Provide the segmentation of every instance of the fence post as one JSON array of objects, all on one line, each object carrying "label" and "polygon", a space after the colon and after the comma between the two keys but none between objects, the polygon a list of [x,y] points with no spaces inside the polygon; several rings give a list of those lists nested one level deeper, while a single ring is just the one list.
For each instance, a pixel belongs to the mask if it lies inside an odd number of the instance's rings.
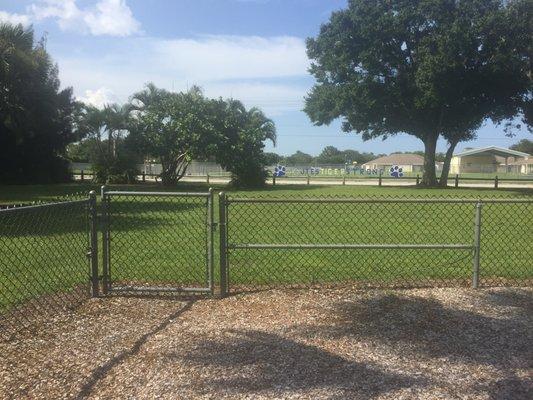
[{"label": "fence post", "polygon": [[143,170],[142,177],[142,182],[145,182],[146,180],[146,174]]},{"label": "fence post", "polygon": [[220,238],[219,242],[220,250],[220,296],[223,297],[227,296],[228,292],[228,274],[227,265],[227,227],[226,223],[227,219],[226,200],[226,196],[224,192],[219,192],[219,230]]},{"label": "fence post", "polygon": [[478,288],[479,284],[480,257],[480,249],[481,229],[482,207],[482,202],[478,201],[476,204],[476,208],[474,228],[474,254],[473,263],[472,288]]},{"label": "fence post", "polygon": [[420,182],[420,178],[418,173],[416,176],[416,186],[419,186]]},{"label": "fence post", "polygon": [[459,176],[457,173],[455,176],[455,185],[454,183],[455,188],[458,188],[459,184]]},{"label": "fence post", "polygon": [[380,186],[382,186],[382,172],[380,169],[379,174],[378,186],[382,187]]},{"label": "fence post", "polygon": [[311,175],[307,174],[307,185],[310,185],[310,176]]},{"label": "fence post", "polygon": [[277,185],[276,184],[276,176],[274,173],[273,178],[273,186]]},{"label": "fence post", "polygon": [[84,170],[81,170],[81,174],[80,178],[81,182],[84,182]]},{"label": "fence post", "polygon": [[207,207],[208,207],[207,213],[208,237],[208,283],[211,294],[211,296],[214,292],[214,233],[215,229],[214,218],[214,200],[213,189],[209,187],[209,194]]},{"label": "fence post", "polygon": [[342,185],[345,185],[346,183],[346,176],[344,172],[343,176],[343,180]]},{"label": "fence post", "polygon": [[92,297],[98,297],[99,293],[99,280],[98,257],[98,225],[97,210],[96,193],[93,189],[89,194],[89,198],[90,238],[90,255],[91,273],[92,293]]},{"label": "fence post", "polygon": [[209,186],[210,180],[210,178],[209,173],[207,173],[206,178],[206,182]]},{"label": "fence post", "polygon": [[102,228],[102,267],[103,279],[102,290],[103,294],[107,294],[110,286],[109,273],[109,208],[108,199],[106,195],[106,187],[105,185],[101,187],[102,216],[101,220]]},{"label": "fence post", "polygon": [[498,177],[496,174],[494,182],[494,188],[497,189],[498,189]]}]

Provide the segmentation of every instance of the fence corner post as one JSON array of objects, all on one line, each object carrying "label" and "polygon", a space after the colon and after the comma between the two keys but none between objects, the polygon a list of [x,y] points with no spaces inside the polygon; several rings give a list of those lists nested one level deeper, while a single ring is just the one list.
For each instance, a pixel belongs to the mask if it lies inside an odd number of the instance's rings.
[{"label": "fence corner post", "polygon": [[98,256],[98,220],[97,211],[96,192],[93,190],[89,192],[89,207],[90,229],[90,253],[91,275],[91,283],[92,289],[91,293],[92,297],[99,297],[99,279]]},{"label": "fence corner post", "polygon": [[482,203],[480,199],[476,204],[476,209],[474,227],[474,249],[473,266],[472,283],[472,287],[476,289],[479,287],[480,258],[481,229],[482,211]]},{"label": "fence corner post", "polygon": [[227,247],[227,227],[226,194],[223,192],[219,192],[219,239],[220,237],[219,243],[220,249],[219,253],[220,269],[220,297],[225,298],[228,293],[228,280]]}]

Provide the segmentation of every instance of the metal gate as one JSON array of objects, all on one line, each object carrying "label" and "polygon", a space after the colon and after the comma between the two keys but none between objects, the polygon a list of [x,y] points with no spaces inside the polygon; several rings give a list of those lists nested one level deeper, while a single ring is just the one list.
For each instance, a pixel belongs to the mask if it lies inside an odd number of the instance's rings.
[{"label": "metal gate", "polygon": [[101,191],[102,207],[102,285],[104,294],[111,292],[188,292],[213,293],[214,286],[213,267],[213,237],[215,225],[213,219],[213,194],[211,189],[206,193],[171,192],[111,191],[104,186]]}]

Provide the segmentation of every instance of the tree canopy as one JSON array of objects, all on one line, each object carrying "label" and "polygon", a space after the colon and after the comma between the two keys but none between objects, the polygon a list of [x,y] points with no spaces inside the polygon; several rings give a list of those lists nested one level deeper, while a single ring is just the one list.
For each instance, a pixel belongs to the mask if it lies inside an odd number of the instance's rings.
[{"label": "tree canopy", "polygon": [[131,102],[134,116],[130,128],[132,139],[144,153],[160,160],[163,171],[161,176],[163,183],[168,185],[176,183],[185,173],[190,162],[194,159],[214,158],[218,163],[232,173],[232,180],[235,185],[255,186],[264,184],[266,175],[263,151],[265,139],[275,141],[275,125],[259,109],[253,108],[247,111],[241,102],[231,99],[227,100],[206,98],[198,87],[194,87],[186,92],[176,93],[168,92],[149,84],[144,90],[133,95]]},{"label": "tree canopy", "polygon": [[517,143],[511,146],[510,145],[510,149],[527,153],[528,154],[533,155],[533,141],[526,139],[522,139]]},{"label": "tree canopy", "polygon": [[33,30],[22,26],[0,23],[0,181],[21,183],[38,182],[54,182],[69,180],[68,162],[63,158],[66,145],[76,140],[72,127],[72,121],[75,105],[70,87],[61,91],[57,68],[46,51],[43,41],[36,43]]},{"label": "tree canopy", "polygon": [[[350,0],[346,9],[333,13],[316,38],[307,39],[307,50],[311,63],[310,71],[317,81],[306,99],[305,111],[316,125],[327,124],[338,118],[342,118],[342,127],[345,132],[357,132],[366,140],[379,137],[384,138],[401,133],[413,135],[423,141],[425,148],[425,162],[422,184],[436,185],[435,162],[436,143],[440,136],[449,142],[444,168],[448,168],[452,153],[458,142],[474,138],[477,130],[487,118],[497,123],[528,113],[532,94],[530,52],[531,48],[530,21],[527,17],[528,0],[409,0]],[[447,181],[446,169],[441,183]]]}]

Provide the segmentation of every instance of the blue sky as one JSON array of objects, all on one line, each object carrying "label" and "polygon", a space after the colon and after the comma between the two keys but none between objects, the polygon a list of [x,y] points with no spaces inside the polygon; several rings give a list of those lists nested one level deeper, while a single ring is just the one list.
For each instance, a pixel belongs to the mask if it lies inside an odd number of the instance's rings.
[{"label": "blue sky", "polygon": [[[399,151],[422,150],[422,143],[409,135],[398,135],[385,141],[379,139],[365,142],[355,133],[343,133],[338,122],[326,127],[313,126],[303,111],[303,98],[314,82],[307,72],[309,63],[305,53],[305,38],[317,34],[321,23],[326,22],[331,12],[345,6],[346,0],[0,0],[0,20],[33,25],[38,36],[47,33],[47,48],[58,65],[63,86],[73,86],[76,98],[100,106],[107,102],[123,102],[148,81],[177,92],[198,83],[210,97],[233,97],[242,100],[248,107],[258,106],[277,123],[278,137],[277,148],[267,147],[281,154],[291,154],[298,149],[315,155],[326,145],[380,153]],[[525,130],[512,139],[504,137],[503,128],[488,123],[479,131],[477,140],[460,144],[457,149],[494,145],[507,147],[522,138],[532,138]],[[440,152],[446,148],[443,141],[439,146]]]}]

